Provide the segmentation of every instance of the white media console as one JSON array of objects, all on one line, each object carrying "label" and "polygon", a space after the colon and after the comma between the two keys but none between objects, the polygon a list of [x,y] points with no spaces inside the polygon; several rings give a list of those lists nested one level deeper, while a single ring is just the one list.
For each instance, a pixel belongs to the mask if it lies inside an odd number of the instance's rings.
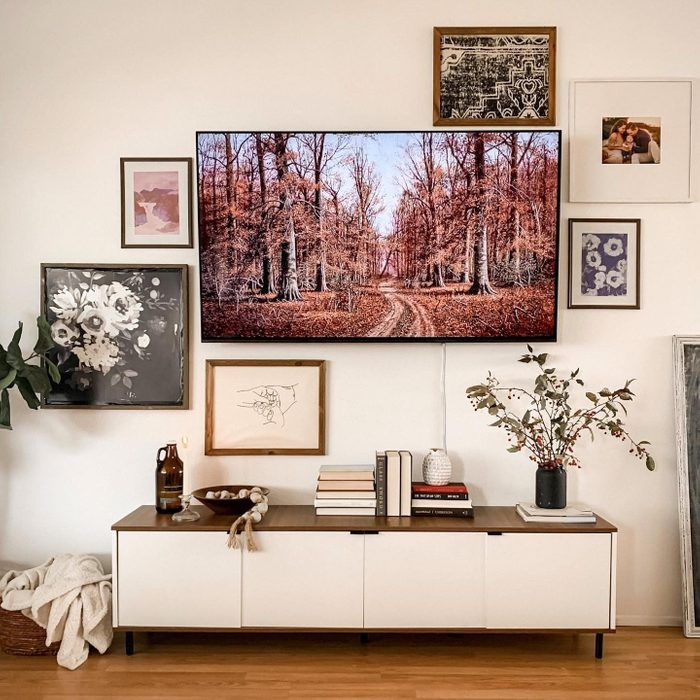
[{"label": "white media console", "polygon": [[603,634],[615,631],[616,527],[599,517],[593,525],[552,524],[525,524],[509,507],[476,507],[474,519],[413,517],[317,517],[312,506],[273,506],[254,532],[259,552],[227,549],[226,534],[233,518],[215,515],[203,507],[196,509],[203,515],[198,522],[177,524],[150,506],[142,506],[113,526],[113,621],[116,629],[126,632],[127,654],[132,654],[134,631],[353,631],[363,633],[421,631],[506,631],[587,632],[596,634],[595,654],[601,659]]}]

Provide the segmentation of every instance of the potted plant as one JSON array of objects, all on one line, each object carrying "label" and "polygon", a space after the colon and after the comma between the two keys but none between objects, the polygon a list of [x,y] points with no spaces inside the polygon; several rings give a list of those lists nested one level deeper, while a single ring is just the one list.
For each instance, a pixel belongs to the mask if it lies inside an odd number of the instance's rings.
[{"label": "potted plant", "polygon": [[[6,349],[0,344],[0,429],[12,429],[11,423],[9,390],[15,386],[29,407],[35,410],[41,405],[41,395],[51,390],[51,381],[57,384],[60,380],[60,374],[57,366],[46,357],[46,354],[54,345],[49,324],[41,315],[37,320],[38,338],[30,356],[23,358],[19,344],[24,326],[21,321]],[[29,364],[34,359],[43,360],[42,364]]]},{"label": "potted plant", "polygon": [[[508,433],[508,452],[515,453],[525,450],[530,453],[530,459],[538,464],[536,479],[536,506],[543,508],[562,508],[566,506],[566,466],[581,466],[573,451],[576,444],[584,433],[594,439],[595,431],[617,438],[629,445],[629,453],[644,461],[648,470],[654,470],[656,464],[647,449],[648,441],[635,442],[625,427],[622,416],[627,414],[626,403],[632,401],[635,396],[630,387],[633,380],[628,380],[623,387],[614,390],[604,388],[597,392],[584,392],[588,406],[577,408],[572,407],[572,390],[583,392],[584,383],[577,368],[562,379],[554,367],[548,366],[548,353],[535,354],[528,344],[527,351],[518,361],[536,365],[537,373],[532,390],[501,385],[498,379],[489,372],[485,382],[469,387],[466,392],[475,410],[485,410],[497,420],[490,425],[502,428]],[[520,416],[503,402],[521,401],[525,399],[525,411]]]}]

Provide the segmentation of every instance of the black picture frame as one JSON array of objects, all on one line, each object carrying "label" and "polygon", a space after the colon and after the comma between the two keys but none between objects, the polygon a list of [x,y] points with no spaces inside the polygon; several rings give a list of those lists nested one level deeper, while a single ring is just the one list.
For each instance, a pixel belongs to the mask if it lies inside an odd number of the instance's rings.
[{"label": "black picture frame", "polygon": [[[189,409],[189,267],[182,264],[115,264],[41,263],[40,307],[51,327],[56,346],[46,354],[60,370],[61,380],[42,400],[42,408],[120,409]],[[89,356],[85,351],[98,342],[105,345],[107,352]],[[140,380],[148,372],[146,382]]]},{"label": "black picture frame", "polygon": [[[557,341],[558,309],[559,258],[560,250],[559,231],[561,219],[561,154],[562,134],[560,129],[517,130],[495,129],[479,130],[455,130],[409,131],[386,130],[370,132],[360,131],[329,131],[283,132],[295,134],[373,135],[396,134],[470,134],[478,133],[499,134],[525,133],[553,135],[556,143],[556,201],[551,203],[555,211],[551,235],[554,248],[553,271],[551,277],[553,283],[551,332],[539,334],[467,336],[440,335],[407,337],[327,336],[277,336],[269,334],[262,334],[248,337],[239,335],[217,335],[207,331],[207,314],[205,310],[206,292],[204,257],[208,243],[208,234],[205,208],[201,203],[203,154],[200,145],[200,137],[225,134],[245,134],[250,135],[275,133],[256,131],[234,132],[223,130],[196,131],[196,163],[198,183],[197,192],[198,196],[200,279],[201,341],[205,343],[230,342],[301,343],[309,342],[322,343],[394,343],[417,342],[440,343],[451,342],[553,342]],[[552,161],[550,165],[553,173],[555,165]]]}]

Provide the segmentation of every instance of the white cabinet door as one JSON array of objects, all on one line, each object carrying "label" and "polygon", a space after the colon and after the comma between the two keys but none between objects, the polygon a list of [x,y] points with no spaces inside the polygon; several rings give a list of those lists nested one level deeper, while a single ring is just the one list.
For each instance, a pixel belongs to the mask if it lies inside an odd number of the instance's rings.
[{"label": "white cabinet door", "polygon": [[362,628],[362,581],[364,536],[344,532],[307,532],[256,532],[255,536],[259,551],[244,552],[242,584],[242,623],[244,627]]},{"label": "white cabinet door", "polygon": [[606,533],[561,534],[557,533],[529,534],[505,533],[500,536],[488,536],[486,551],[486,623],[488,628],[607,629],[610,623],[611,553],[611,535]]},{"label": "white cabinet door", "polygon": [[485,533],[458,533],[382,532],[376,535],[365,535],[365,606],[364,623],[366,628],[460,628],[484,626],[484,581]]},{"label": "white cabinet door", "polygon": [[240,598],[241,552],[226,547],[226,534],[221,532],[118,532],[117,545],[118,581],[118,625],[128,627],[172,627],[223,628],[240,627]]}]

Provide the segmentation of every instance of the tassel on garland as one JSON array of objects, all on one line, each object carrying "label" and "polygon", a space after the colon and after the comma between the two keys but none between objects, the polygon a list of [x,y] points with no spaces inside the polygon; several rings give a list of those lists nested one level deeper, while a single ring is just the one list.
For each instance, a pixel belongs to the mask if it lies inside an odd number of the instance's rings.
[{"label": "tassel on garland", "polygon": [[268,510],[268,505],[267,498],[260,487],[253,487],[250,492],[249,497],[254,504],[251,509],[236,519],[230,527],[227,542],[228,548],[237,549],[239,546],[238,534],[245,532],[247,547],[247,551],[252,552],[259,550],[253,536],[253,524],[261,521],[263,516]]}]

